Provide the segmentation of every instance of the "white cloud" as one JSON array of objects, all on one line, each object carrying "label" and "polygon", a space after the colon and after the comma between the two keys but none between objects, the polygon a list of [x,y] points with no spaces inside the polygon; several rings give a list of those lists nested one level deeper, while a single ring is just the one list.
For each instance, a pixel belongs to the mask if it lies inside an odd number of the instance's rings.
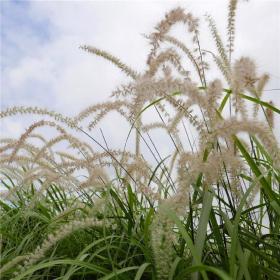
[{"label": "white cloud", "polygon": [[[28,13],[36,22],[42,19],[47,22],[48,38],[42,41],[37,38],[36,33],[27,31],[18,37],[12,29],[10,34],[14,50],[20,50],[18,60],[14,61],[15,53],[9,53],[9,57],[5,58],[6,66],[2,78],[4,82],[1,90],[5,106],[28,104],[51,108],[69,115],[73,115],[86,106],[106,99],[117,85],[126,80],[125,76],[111,64],[78,49],[80,44],[89,44],[109,51],[137,70],[143,71],[149,46],[140,33],[150,33],[153,27],[162,17],[166,11],[180,3],[195,14],[202,16],[207,11],[216,18],[218,28],[222,34],[226,35],[226,2],[216,1],[198,1],[178,2],[172,1],[150,2],[146,1],[138,2],[78,1],[32,1],[23,13]],[[252,1],[248,3],[241,3],[237,18],[236,55],[249,55],[255,57],[262,71],[272,72],[273,76],[270,87],[279,87],[280,68],[279,57],[280,48],[279,41],[279,2],[267,1]],[[202,27],[202,42],[206,47],[213,46],[213,42],[209,43],[210,37],[205,23]],[[117,131],[115,125],[107,124],[108,134],[113,135]],[[271,92],[269,97],[275,100],[276,105],[280,106],[280,100],[274,96],[280,92]]]}]

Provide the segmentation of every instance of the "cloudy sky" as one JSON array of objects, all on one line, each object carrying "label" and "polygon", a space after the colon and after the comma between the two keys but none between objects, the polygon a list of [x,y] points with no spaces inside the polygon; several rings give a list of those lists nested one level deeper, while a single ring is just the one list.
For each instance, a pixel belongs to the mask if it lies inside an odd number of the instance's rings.
[{"label": "cloudy sky", "polygon": [[[143,71],[145,67],[146,56],[150,48],[147,41],[142,34],[149,34],[154,26],[164,15],[170,9],[179,5],[190,11],[197,16],[203,16],[206,12],[211,14],[216,19],[218,28],[222,35],[226,34],[227,1],[222,0],[194,1],[49,1],[6,1],[0,0],[1,14],[1,110],[11,106],[20,105],[29,105],[49,108],[67,115],[72,116],[88,105],[105,100],[109,97],[112,90],[127,78],[108,62],[80,50],[79,45],[88,44],[106,50],[119,57],[130,66],[138,71]],[[248,1],[241,1],[238,8],[235,58],[244,55],[253,57],[256,61],[259,72],[269,72],[271,79],[267,89],[280,89],[280,1],[258,0]],[[6,136],[15,135],[23,131],[24,123],[22,119],[18,117],[11,120],[6,120],[1,123],[1,133]],[[201,33],[203,48],[213,48],[207,27],[202,20]],[[265,92],[264,100],[272,99],[276,105],[280,106],[280,90],[274,90]],[[118,131],[113,121],[109,119],[106,127],[110,135],[117,137]]]}]

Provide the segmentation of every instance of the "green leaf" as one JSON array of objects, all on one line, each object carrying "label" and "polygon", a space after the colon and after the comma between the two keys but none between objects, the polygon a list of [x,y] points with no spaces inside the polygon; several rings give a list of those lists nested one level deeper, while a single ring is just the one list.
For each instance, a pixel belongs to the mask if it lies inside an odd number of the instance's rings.
[{"label": "green leaf", "polygon": [[111,279],[116,276],[129,271],[138,269],[140,267],[138,266],[133,266],[131,267],[123,268],[115,271],[99,279],[100,280],[107,280]]},{"label": "green leaf", "polygon": [[234,280],[228,274],[221,270],[215,267],[204,265],[195,265],[197,266],[192,266],[187,268],[180,272],[178,276],[174,279],[177,280],[184,280],[186,279],[186,275],[196,272],[201,271],[207,271],[215,273],[218,276],[223,280]]},{"label": "green leaf", "polygon": [[56,266],[57,265],[69,265],[69,264],[78,266],[86,268],[92,271],[93,272],[104,274],[108,274],[108,270],[96,265],[89,263],[77,260],[65,259],[62,260],[58,260],[50,261],[32,266],[25,271],[20,273],[21,274],[12,279],[15,280],[20,280],[24,278],[25,276],[30,275],[39,270],[42,269]]},{"label": "green leaf", "polygon": [[147,267],[151,265],[150,263],[145,263],[141,265],[138,270],[135,276],[134,280],[140,280],[144,273]]}]

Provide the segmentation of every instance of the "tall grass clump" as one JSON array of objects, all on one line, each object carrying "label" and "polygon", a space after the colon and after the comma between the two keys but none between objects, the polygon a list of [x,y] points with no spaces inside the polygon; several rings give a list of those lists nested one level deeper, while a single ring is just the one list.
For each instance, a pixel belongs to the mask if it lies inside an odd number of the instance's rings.
[{"label": "tall grass clump", "polygon": [[[129,77],[130,81],[116,89],[108,101],[92,105],[73,117],[66,117],[56,112],[36,107],[14,107],[3,110],[0,114],[1,118],[31,114],[35,120],[18,139],[1,138],[1,189],[0,212],[1,279],[57,279],[61,280],[72,279],[152,279],[157,280],[206,279],[280,279],[280,197],[279,193],[280,173],[280,161],[279,144],[273,132],[273,117],[280,112],[273,104],[262,100],[262,94],[270,75],[257,72],[254,60],[248,57],[234,58],[235,17],[238,1],[230,0],[229,5],[226,41],[221,36],[211,15],[205,17],[216,46],[216,50],[205,50],[200,42],[199,20],[181,8],[176,8],[168,12],[147,38],[151,45],[146,70],[140,74],[111,54],[91,46],[81,46],[81,49],[110,61]],[[112,149],[101,129],[102,140],[97,140],[98,126],[107,115],[113,111],[118,113],[129,126],[125,143],[118,149]],[[170,153],[166,156],[159,149],[152,137],[163,130]],[[173,25],[183,25],[190,39],[188,45],[172,35]],[[213,80],[208,80],[208,74],[216,67],[222,75]],[[133,148],[129,146],[133,136]]]}]

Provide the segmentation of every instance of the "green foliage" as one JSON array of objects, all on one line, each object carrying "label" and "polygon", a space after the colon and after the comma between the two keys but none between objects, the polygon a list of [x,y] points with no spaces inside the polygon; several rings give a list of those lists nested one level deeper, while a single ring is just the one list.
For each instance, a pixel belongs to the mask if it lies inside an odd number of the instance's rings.
[{"label": "green foliage", "polygon": [[[144,195],[137,195],[128,182],[122,179],[124,186],[121,192],[112,185],[106,191],[98,193],[81,192],[71,195],[58,185],[52,184],[41,198],[34,202],[32,199],[36,190],[33,185],[18,191],[15,199],[8,201],[1,200],[1,267],[19,256],[24,256],[33,251],[51,232],[72,220],[81,219],[96,211],[98,219],[104,219],[104,213],[97,208],[94,201],[95,196],[103,197],[106,208],[106,218],[115,223],[114,227],[105,230],[92,228],[82,229],[64,238],[48,251],[46,256],[14,279],[156,279],[156,274],[150,240],[150,228],[158,207],[148,202]],[[236,143],[252,171],[257,172],[262,165],[262,187],[259,200],[253,207],[246,209],[246,200],[257,183],[252,178],[243,176],[250,186],[239,203],[235,203],[228,186],[229,193],[195,192],[190,201],[190,209],[187,215],[179,218],[171,209],[165,209],[166,213],[174,222],[177,241],[173,244],[177,255],[171,270],[169,279],[187,279],[193,272],[201,272],[204,279],[279,279],[280,263],[279,239],[280,215],[278,205],[279,193],[270,187],[275,179],[279,185],[279,171],[272,169],[269,156],[264,148],[256,139],[252,139],[253,154],[251,156],[236,138]],[[1,274],[1,279],[10,279],[18,266],[14,265]],[[7,188],[12,188],[12,179],[10,184],[2,182]]]}]

